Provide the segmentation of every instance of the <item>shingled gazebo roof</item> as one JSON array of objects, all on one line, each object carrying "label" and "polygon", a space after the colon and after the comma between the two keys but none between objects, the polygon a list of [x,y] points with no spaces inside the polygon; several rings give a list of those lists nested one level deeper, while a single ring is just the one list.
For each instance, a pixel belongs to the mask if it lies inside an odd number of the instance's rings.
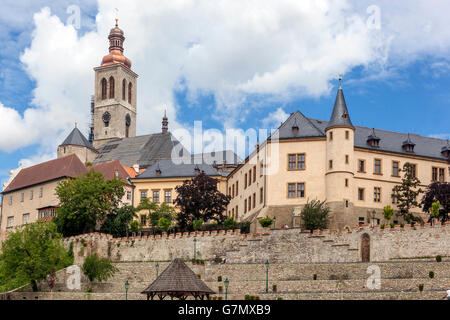
[{"label": "shingled gazebo roof", "polygon": [[147,294],[147,299],[152,299],[156,295],[162,300],[167,296],[184,300],[189,296],[193,296],[195,299],[199,298],[203,300],[205,296],[207,297],[211,294],[215,293],[184,263],[182,259],[177,258],[171,263],[151,285],[141,292],[143,294]]}]

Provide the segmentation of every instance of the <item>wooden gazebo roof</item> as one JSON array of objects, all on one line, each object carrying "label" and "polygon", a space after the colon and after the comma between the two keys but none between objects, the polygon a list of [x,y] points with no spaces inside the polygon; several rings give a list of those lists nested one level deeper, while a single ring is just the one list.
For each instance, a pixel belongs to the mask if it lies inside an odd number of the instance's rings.
[{"label": "wooden gazebo roof", "polygon": [[215,293],[184,263],[182,259],[177,258],[170,264],[152,284],[140,293],[147,294],[147,299],[153,299],[156,295],[162,300],[167,296],[184,300],[189,296],[192,296],[196,299],[200,298],[202,300],[210,295]]}]

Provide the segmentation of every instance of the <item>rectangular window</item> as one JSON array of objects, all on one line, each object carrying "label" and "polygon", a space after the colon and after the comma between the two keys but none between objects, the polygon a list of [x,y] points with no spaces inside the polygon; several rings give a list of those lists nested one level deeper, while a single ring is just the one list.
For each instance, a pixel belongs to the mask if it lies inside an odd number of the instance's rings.
[{"label": "rectangular window", "polygon": [[297,197],[300,198],[306,197],[305,196],[305,184],[303,183],[298,183],[297,186]]},{"label": "rectangular window", "polygon": [[445,168],[439,168],[439,182],[444,183],[445,181]]},{"label": "rectangular window", "polygon": [[345,155],[345,163],[348,164],[349,164],[349,155]]},{"label": "rectangular window", "polygon": [[297,169],[305,169],[305,154],[298,154],[297,157]]},{"label": "rectangular window", "polygon": [[252,199],[251,195],[248,199],[248,210],[249,212],[252,208],[252,202],[251,199],[252,201],[251,197]]},{"label": "rectangular window", "polygon": [[147,216],[145,215],[140,215],[140,222],[141,226],[145,226],[147,223]]},{"label": "rectangular window", "polygon": [[238,220],[239,216],[238,207],[237,205],[235,208],[235,214],[236,218],[234,219]]},{"label": "rectangular window", "polygon": [[432,181],[434,181],[434,182],[438,180],[438,168],[434,167],[432,167]]},{"label": "rectangular window", "polygon": [[260,166],[260,177],[264,176],[263,175],[263,163],[261,163]]},{"label": "rectangular window", "polygon": [[289,154],[288,157],[288,169],[291,170],[297,170],[295,169],[304,170],[305,168],[305,154]]},{"label": "rectangular window", "polygon": [[333,132],[330,132],[329,136],[329,140],[332,141],[333,139]]},{"label": "rectangular window", "polygon": [[295,188],[296,188],[294,183],[290,183],[289,185],[288,183],[288,198],[295,198]]},{"label": "rectangular window", "polygon": [[399,177],[399,162],[397,161],[393,161],[392,164],[392,176],[397,177]]},{"label": "rectangular window", "polygon": [[235,194],[235,186],[233,183],[232,188],[231,197],[234,198]]},{"label": "rectangular window", "polygon": [[345,131],[345,139],[348,140],[349,138],[349,131]]},{"label": "rectangular window", "polygon": [[364,188],[358,188],[358,200],[359,200],[363,201],[364,199]]},{"label": "rectangular window", "polygon": [[10,194],[9,201],[9,205],[12,205],[13,200],[13,196],[11,195]]},{"label": "rectangular window", "polygon": [[165,201],[166,203],[170,203],[172,202],[171,195],[171,190],[165,190]]},{"label": "rectangular window", "polygon": [[393,191],[391,195],[392,204],[397,204],[398,202],[398,200],[395,192]]},{"label": "rectangular window", "polygon": [[374,174],[381,174],[381,159],[375,159],[374,162]]},{"label": "rectangular window", "polygon": [[238,181],[236,181],[236,196],[238,196]]},{"label": "rectangular window", "polygon": [[379,187],[374,187],[374,202],[381,202],[381,188]]},{"label": "rectangular window", "polygon": [[257,207],[256,206],[256,193],[253,193],[253,208]]},{"label": "rectangular window", "polygon": [[153,191],[153,202],[159,203],[159,191]]},{"label": "rectangular window", "polygon": [[23,214],[23,224],[28,224],[29,222],[30,215],[28,212],[27,214]]},{"label": "rectangular window", "polygon": [[143,199],[147,198],[147,192],[145,191],[141,191],[141,197],[140,195],[141,199]]},{"label": "rectangular window", "polygon": [[415,178],[417,175],[417,169],[416,164],[411,164],[411,167],[410,172],[413,178]]},{"label": "rectangular window", "polygon": [[264,194],[263,193],[263,187],[261,187],[260,190],[260,203],[263,203]]},{"label": "rectangular window", "polygon": [[244,189],[248,188],[247,187],[247,174],[245,174],[244,185]]},{"label": "rectangular window", "polygon": [[24,202],[24,194],[22,191],[21,196],[21,202]]},{"label": "rectangular window", "polygon": [[250,186],[252,182],[252,171],[250,168],[248,175],[249,181],[248,182],[248,186]]},{"label": "rectangular window", "polygon": [[358,172],[365,172],[365,160],[358,160]]},{"label": "rectangular window", "polygon": [[333,160],[329,160],[329,169],[332,169],[333,167]]},{"label": "rectangular window", "polygon": [[127,191],[127,197],[126,195],[127,200],[131,200],[132,196],[131,191]]},{"label": "rectangular window", "polygon": [[39,196],[41,199],[43,196],[43,187],[40,187]]},{"label": "rectangular window", "polygon": [[231,215],[231,217],[235,218],[234,217],[234,208],[232,208]]},{"label": "rectangular window", "polygon": [[244,202],[244,215],[247,211],[247,199],[245,199]]},{"label": "rectangular window", "polygon": [[345,207],[347,207],[348,209],[349,205],[349,200],[345,200]]},{"label": "rectangular window", "polygon": [[12,216],[10,217],[8,217],[7,222],[7,228],[11,228],[14,227],[14,217]]},{"label": "rectangular window", "polygon": [[228,195],[231,196],[231,187],[229,187],[228,190]]},{"label": "rectangular window", "polygon": [[254,166],[253,169],[253,182],[256,182],[256,166]]},{"label": "rectangular window", "polygon": [[32,193],[34,193],[33,190],[30,190],[30,200],[34,200],[33,199],[34,194]]},{"label": "rectangular window", "polygon": [[295,169],[296,167],[296,155],[294,155],[290,154],[288,157],[288,166],[290,170]]},{"label": "rectangular window", "polygon": [[345,182],[345,187],[348,187],[348,180],[346,177]]}]

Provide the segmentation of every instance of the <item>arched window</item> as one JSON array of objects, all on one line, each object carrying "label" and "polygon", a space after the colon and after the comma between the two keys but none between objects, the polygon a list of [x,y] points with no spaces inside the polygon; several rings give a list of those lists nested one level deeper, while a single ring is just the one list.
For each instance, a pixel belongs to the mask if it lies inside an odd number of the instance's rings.
[{"label": "arched window", "polygon": [[107,95],[107,81],[104,77],[101,81],[101,98],[102,100],[106,99]]},{"label": "arched window", "polygon": [[114,98],[114,89],[115,85],[114,78],[111,76],[109,79],[109,97],[110,99]]},{"label": "arched window", "polygon": [[131,105],[132,101],[131,103],[132,99],[132,83],[130,82],[128,86],[128,101]]},{"label": "arched window", "polygon": [[122,100],[126,100],[126,81],[127,80],[123,79],[122,88]]}]

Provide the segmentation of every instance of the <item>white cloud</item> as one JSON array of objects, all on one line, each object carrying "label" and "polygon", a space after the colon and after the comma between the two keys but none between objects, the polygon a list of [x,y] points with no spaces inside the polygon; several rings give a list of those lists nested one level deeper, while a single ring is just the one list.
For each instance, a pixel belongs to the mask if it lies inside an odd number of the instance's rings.
[{"label": "white cloud", "polygon": [[269,113],[267,117],[262,120],[262,123],[264,127],[270,129],[274,128],[278,128],[280,125],[280,123],[284,122],[289,116],[280,106],[278,109],[271,113]]},{"label": "white cloud", "polygon": [[[187,89],[188,96],[193,102],[204,93],[213,95],[217,104],[214,113],[206,115],[221,120],[225,128],[234,128],[256,109],[266,105],[287,102],[299,96],[318,96],[330,93],[330,83],[340,73],[346,73],[357,65],[384,72],[392,61],[404,63],[422,54],[447,56],[450,46],[450,23],[445,13],[450,10],[450,2],[436,0],[436,5],[417,0],[394,2],[380,1],[381,27],[378,31],[367,28],[368,14],[365,10],[373,1],[297,0],[236,0],[200,1],[184,0],[162,1],[140,1],[98,0],[98,13],[96,17],[96,29],[80,36],[72,26],[67,26],[46,8],[34,15],[35,28],[30,47],[26,49],[21,59],[30,77],[36,81],[32,106],[21,115],[13,109],[0,106],[0,131],[0,150],[11,150],[37,143],[43,146],[42,154],[48,154],[70,131],[75,120],[85,133],[89,119],[89,96],[93,93],[94,83],[93,67],[98,66],[103,55],[107,54],[107,35],[114,22],[115,8],[119,8],[120,26],[125,32],[125,54],[133,61],[133,70],[139,74],[138,95],[138,134],[160,131],[162,111],[167,108],[171,131],[180,127],[180,113],[186,112],[174,102],[174,89]],[[285,115],[281,108],[270,115],[276,122]]]}]

